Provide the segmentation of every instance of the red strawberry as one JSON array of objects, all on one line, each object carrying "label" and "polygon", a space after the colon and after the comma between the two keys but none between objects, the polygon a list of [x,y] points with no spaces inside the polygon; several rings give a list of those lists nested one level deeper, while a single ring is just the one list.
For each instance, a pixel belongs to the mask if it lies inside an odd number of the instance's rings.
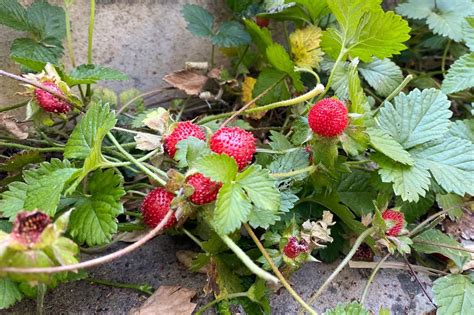
[{"label": "red strawberry", "polygon": [[399,234],[402,229],[404,225],[404,214],[398,211],[387,209],[382,214],[382,218],[386,221],[390,221],[393,225],[387,232],[386,230],[386,235],[391,236],[395,236],[399,235]]},{"label": "red strawberry", "polygon": [[[163,188],[156,188],[150,192],[146,195],[141,206],[141,210],[145,224],[152,228],[156,227],[163,219],[167,213],[170,209],[170,205],[174,197],[174,195]],[[164,229],[170,228],[176,224],[177,220],[175,214],[173,214],[166,224],[165,223]]]},{"label": "red strawberry", "polygon": [[217,194],[222,185],[223,184],[212,181],[207,177],[200,173],[197,173],[192,175],[187,178],[187,184],[188,184],[194,187],[194,193],[188,198],[195,204],[200,205],[212,202],[216,200]]},{"label": "red strawberry", "polygon": [[251,161],[256,150],[256,140],[253,134],[237,127],[224,127],[214,133],[210,140],[210,147],[212,151],[219,154],[224,153],[234,158],[240,170],[246,167]]},{"label": "red strawberry", "polygon": [[270,21],[269,19],[257,16],[256,19],[256,24],[261,28],[270,26],[269,25]]},{"label": "red strawberry", "polygon": [[341,134],[348,125],[348,112],[343,102],[332,98],[326,98],[316,103],[309,112],[308,117],[309,125],[313,132],[324,137],[333,137]]},{"label": "red strawberry", "polygon": [[186,139],[191,136],[204,141],[206,140],[206,136],[203,130],[197,125],[189,121],[184,122],[178,122],[175,127],[172,131],[164,140],[164,147],[167,152],[169,156],[173,158],[176,152],[176,144],[182,140]]},{"label": "red strawberry", "polygon": [[303,240],[299,242],[297,238],[293,236],[291,236],[288,240],[288,241],[283,250],[284,253],[288,258],[293,259],[300,255],[301,253],[306,252],[309,250],[307,243]]},{"label": "red strawberry", "polygon": [[[59,99],[48,92],[38,88],[34,89],[34,94],[38,105],[48,112],[59,113],[66,113],[71,110],[71,106],[66,101]],[[61,95],[63,95],[62,91],[59,88],[54,82],[50,81],[42,82],[42,85],[52,90]]]}]

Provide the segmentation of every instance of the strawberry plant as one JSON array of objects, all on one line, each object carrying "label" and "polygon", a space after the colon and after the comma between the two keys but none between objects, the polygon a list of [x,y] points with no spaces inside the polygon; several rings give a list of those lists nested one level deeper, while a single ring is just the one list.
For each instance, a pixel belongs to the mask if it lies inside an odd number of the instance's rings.
[{"label": "strawberry plant", "polygon": [[[447,222],[460,225],[472,215],[474,187],[473,63],[474,5],[470,0],[404,1],[393,11],[383,11],[380,0],[225,1],[232,14],[230,20],[216,25],[214,16],[200,6],[188,4],[181,9],[189,31],[213,46],[210,60],[188,64],[186,68],[167,75],[163,80],[183,94],[162,107],[146,107],[145,93],[132,89],[119,94],[98,85],[99,81],[128,79],[123,72],[93,63],[93,38],[95,2],[91,1],[87,64],[76,65],[69,16],[72,1],[64,1],[63,8],[38,0],[26,8],[16,0],[0,0],[0,23],[23,34],[12,43],[10,58],[21,67],[17,75],[0,69],[0,75],[24,84],[27,102],[0,108],[0,295],[0,309],[5,309],[23,298],[37,298],[40,312],[45,291],[86,275],[75,271],[106,263],[126,255],[161,233],[185,234],[202,249],[190,266],[195,271],[206,267],[208,279],[206,290],[216,298],[196,312],[200,313],[216,305],[221,313],[229,313],[231,304],[240,304],[247,314],[270,314],[269,293],[282,285],[300,305],[302,312],[317,314],[314,308],[320,295],[352,259],[371,260],[375,255],[380,257],[358,302],[342,301],[324,314],[369,314],[364,305],[371,282],[388,257],[414,262],[418,270],[444,275],[433,282],[434,301],[438,314],[469,314],[474,302],[471,250],[460,243],[461,236],[445,234],[438,226]],[[333,261],[341,256],[341,263],[310,298],[305,301],[291,286],[287,278],[306,261]],[[103,248],[133,230],[144,230],[142,238],[117,252],[79,263],[79,248]],[[25,106],[25,120],[9,115],[9,110]],[[217,50],[229,59],[226,67],[216,60]]]}]

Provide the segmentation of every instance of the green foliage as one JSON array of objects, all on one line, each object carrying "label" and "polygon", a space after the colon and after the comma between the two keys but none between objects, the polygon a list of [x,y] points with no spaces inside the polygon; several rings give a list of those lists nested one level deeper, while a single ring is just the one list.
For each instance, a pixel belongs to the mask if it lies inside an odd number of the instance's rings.
[{"label": "green foliage", "polygon": [[337,188],[337,192],[342,202],[350,208],[354,212],[361,216],[365,214],[373,212],[375,210],[373,201],[376,200],[378,193],[373,187],[371,183],[371,175],[366,172],[357,170],[353,170],[351,173],[343,175]]},{"label": "green foliage", "polygon": [[[444,244],[449,246],[462,247],[462,245],[453,239],[449,236],[436,229],[429,229],[417,236],[413,239],[414,243],[412,246],[417,251],[421,253],[426,253],[428,254],[437,253],[447,257],[453,261],[461,270],[465,263],[470,260],[470,254],[465,251],[459,250],[443,247],[440,245]],[[427,242],[431,244],[429,244],[422,242]]]},{"label": "green foliage", "polygon": [[449,217],[453,220],[459,219],[463,214],[463,197],[453,194],[436,194],[436,200],[437,202],[439,207],[445,210],[450,209],[448,213]]},{"label": "green foliage", "polygon": [[270,64],[277,69],[288,74],[293,82],[294,87],[299,91],[303,90],[303,85],[300,79],[299,73],[295,71],[295,66],[289,55],[284,48],[279,44],[275,43],[270,45],[266,48],[266,56]]},{"label": "green foliage", "polygon": [[251,39],[249,34],[245,31],[243,26],[239,23],[234,21],[230,21],[224,23],[220,26],[218,31],[212,38],[212,43],[217,46],[222,47],[234,47],[250,43]]},{"label": "green foliage", "polygon": [[20,171],[26,166],[32,164],[39,163],[44,161],[44,157],[40,155],[40,151],[28,151],[20,153],[14,155],[3,163],[0,164],[0,171],[9,172],[13,172]]},{"label": "green foliage", "polygon": [[127,80],[128,76],[120,71],[100,65],[85,64],[77,67],[72,70],[65,78],[65,82],[70,86],[82,84],[92,84],[98,81],[103,80]]},{"label": "green foliage", "polygon": [[362,76],[377,93],[382,96],[388,96],[392,91],[396,89],[403,80],[402,70],[393,62],[388,59],[382,59],[373,58],[372,62],[366,64],[362,63],[359,67],[359,71]]},{"label": "green foliage", "polygon": [[364,306],[356,302],[351,302],[353,303],[345,304],[338,304],[335,309],[328,310],[323,314],[325,315],[367,315],[371,314],[364,308]]},{"label": "green foliage", "polygon": [[286,99],[290,97],[290,92],[289,94],[288,88],[283,79],[286,77],[287,73],[271,68],[266,68],[260,72],[252,92],[252,97],[254,98],[261,94],[268,89],[273,86],[274,86],[269,92],[259,99],[256,103],[258,105],[264,105],[276,102],[282,99]]},{"label": "green foliage", "polygon": [[438,307],[437,314],[442,315],[450,315],[452,314],[467,315],[471,314],[474,307],[474,284],[470,278],[462,275],[449,275],[438,279],[434,282],[433,289],[435,303]]},{"label": "green foliage", "polygon": [[424,198],[420,198],[417,202],[410,202],[402,201],[401,198],[397,198],[396,205],[400,210],[400,211],[404,213],[405,219],[408,223],[411,223],[422,216],[433,206],[434,202],[434,194],[427,194]]},{"label": "green foliage", "polygon": [[378,151],[389,157],[393,160],[407,165],[413,165],[414,161],[410,154],[401,146],[401,144],[394,140],[391,135],[383,130],[375,128],[368,128],[367,132],[370,138],[370,144]]},{"label": "green foliage", "polygon": [[188,137],[188,138],[178,142],[176,145],[176,152],[174,158],[178,162],[178,166],[182,168],[185,167],[192,167],[193,163],[197,161],[201,157],[211,153],[211,150],[207,146],[206,142],[203,141],[194,137]]},{"label": "green foliage", "polygon": [[5,309],[11,306],[22,299],[23,295],[19,289],[17,284],[7,278],[0,278],[0,309]]},{"label": "green foliage", "polygon": [[267,47],[273,44],[273,41],[272,36],[268,28],[260,28],[256,23],[251,20],[245,18],[244,23],[247,31],[250,35],[253,43],[257,46],[261,53],[265,53]]},{"label": "green foliage", "polygon": [[469,53],[471,54],[467,54],[458,59],[455,63],[451,65],[445,78],[442,84],[442,88],[443,92],[449,94],[458,92],[467,89],[474,87],[474,52]]},{"label": "green foliage", "polygon": [[225,154],[210,154],[196,161],[195,168],[205,176],[210,178],[214,181],[221,182],[225,184],[230,183],[234,180],[238,172],[238,168],[237,164],[234,159],[229,156]]}]

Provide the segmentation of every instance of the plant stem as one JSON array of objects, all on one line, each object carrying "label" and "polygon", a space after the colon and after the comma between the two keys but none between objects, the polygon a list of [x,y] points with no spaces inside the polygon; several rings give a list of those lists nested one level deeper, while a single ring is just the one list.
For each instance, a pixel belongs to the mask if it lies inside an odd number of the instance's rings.
[{"label": "plant stem", "polygon": [[436,307],[435,303],[433,301],[426,291],[425,287],[424,286],[421,282],[414,270],[412,268],[410,263],[405,255],[402,255],[411,273],[421,288],[424,294],[431,303],[432,305]]},{"label": "plant stem", "polygon": [[123,112],[131,105],[137,100],[141,98],[159,93],[165,90],[170,89],[168,88],[160,88],[155,90],[154,90],[138,95],[130,100],[119,109],[117,110],[116,114],[117,116],[121,114]]},{"label": "plant stem", "polygon": [[274,263],[272,259],[262,244],[249,225],[245,223],[244,227],[254,242],[257,246],[264,257],[267,261],[273,271],[286,289],[295,300],[308,312],[313,315],[317,315],[317,313],[311,307],[311,306],[306,303],[291,286],[284,277]]},{"label": "plant stem", "polygon": [[444,51],[443,54],[441,62],[441,70],[443,74],[446,72],[445,67],[446,62],[446,58],[448,54],[451,43],[452,40],[450,38],[447,43]]},{"label": "plant stem", "polygon": [[[124,214],[132,217],[142,217],[142,214],[138,212],[128,211],[124,211],[123,215]],[[144,196],[146,196],[146,194],[141,195]],[[127,191],[128,193],[131,191]],[[141,192],[140,194],[142,194]]]},{"label": "plant stem", "polygon": [[360,300],[360,304],[363,305],[366,297],[368,293],[369,288],[371,284],[375,278],[376,275],[380,269],[382,265],[390,256],[390,254],[387,254],[379,261],[373,270],[369,278],[365,287],[362,295]]},{"label": "plant stem", "polygon": [[432,215],[416,226],[413,230],[409,232],[408,237],[414,236],[415,235],[420,231],[428,224],[433,220],[434,220],[440,216],[449,212],[451,209],[448,208],[448,209],[443,210],[436,213]]},{"label": "plant stem", "polygon": [[64,1],[65,5],[64,4],[65,12],[65,18],[66,36],[70,61],[73,68],[76,67],[74,50],[73,45],[71,31],[70,13],[69,9],[70,9],[69,5],[67,5],[68,1]]},{"label": "plant stem", "polygon": [[215,61],[214,63],[215,53],[215,45],[212,45],[211,52],[211,60],[210,67],[211,69],[214,67]]},{"label": "plant stem", "polygon": [[[432,268],[422,266],[418,265],[411,265],[411,268],[419,272],[423,272],[429,275],[434,275],[438,276],[443,275],[447,275],[448,273],[443,271]],[[350,261],[349,266],[354,269],[372,269],[376,267],[377,263],[375,262],[354,261]],[[394,269],[403,270],[409,270],[408,266],[404,263],[390,261],[382,264],[380,268]]]},{"label": "plant stem", "polygon": [[222,296],[218,298],[200,308],[196,313],[196,315],[200,315],[203,314],[204,311],[214,305],[224,300],[232,299],[242,297],[248,297],[248,293],[246,292],[240,292],[238,293],[234,293]]},{"label": "plant stem", "polygon": [[[160,149],[156,149],[152,151],[151,151],[145,155],[140,158],[137,159],[138,162],[143,162],[147,160],[152,157],[160,151]],[[127,166],[133,164],[132,162],[118,162],[114,163],[108,163],[102,166],[111,167],[116,167]]]},{"label": "plant stem", "polygon": [[237,73],[238,69],[238,68],[242,62],[249,49],[250,45],[246,45],[243,52],[238,61],[234,67],[234,73]]},{"label": "plant stem", "polygon": [[0,107],[0,113],[5,112],[19,108],[26,106],[29,102],[30,101],[25,101],[20,103],[8,106],[2,107]]},{"label": "plant stem", "polygon": [[219,235],[226,245],[233,251],[246,267],[256,275],[264,280],[269,281],[275,284],[279,283],[278,279],[255,264],[247,255],[229,236],[225,235],[220,235]]},{"label": "plant stem", "polygon": [[317,100],[318,101],[320,100],[326,95],[330,88],[332,83],[335,72],[336,69],[339,64],[345,55],[346,54],[346,50],[343,48],[342,48],[331,70],[330,75],[326,84],[326,86],[324,90],[319,96]]},{"label": "plant stem", "polygon": [[414,243],[424,244],[429,245],[442,247],[455,250],[468,252],[474,254],[474,250],[472,249],[456,246],[450,245],[448,244],[438,243],[422,240],[413,240]]},{"label": "plant stem", "polygon": [[385,102],[389,102],[390,101],[396,96],[412,81],[414,77],[412,74],[409,74],[395,90],[388,96],[386,98],[381,104],[382,106]]},{"label": "plant stem", "polygon": [[124,223],[118,223],[118,231],[122,232],[141,231],[145,229],[145,228],[142,224],[130,223],[126,222]]},{"label": "plant stem", "polygon": [[96,284],[102,285],[119,288],[133,289],[148,295],[152,295],[153,293],[153,289],[150,285],[146,284],[135,284],[123,283],[115,282],[107,280],[91,278],[86,278],[85,281]]},{"label": "plant stem", "polygon": [[270,176],[274,178],[279,178],[290,177],[301,174],[306,173],[312,174],[317,168],[318,167],[314,165],[310,165],[310,166],[292,171],[284,173],[271,173]]},{"label": "plant stem", "polygon": [[373,226],[372,228],[369,228],[359,235],[351,249],[344,259],[333,272],[330,276],[310,299],[310,304],[312,304],[324,291],[327,287],[336,277],[342,270],[347,264],[354,255],[359,247],[362,243],[374,230]]},{"label": "plant stem", "polygon": [[181,228],[182,231],[192,240],[202,249],[203,249],[202,242],[190,232],[186,229],[185,228]]},{"label": "plant stem", "polygon": [[36,314],[39,315],[43,315],[44,313],[44,300],[47,289],[47,288],[46,284],[42,283],[39,283],[37,287],[37,291],[36,308]]},{"label": "plant stem", "polygon": [[[90,16],[88,32],[88,47],[87,58],[88,64],[92,64],[93,56],[92,58],[93,52],[92,53],[93,43],[93,36],[95,20],[95,0],[90,0]],[[91,93],[91,85],[87,83],[86,93],[86,97],[90,99]]]},{"label": "plant stem", "polygon": [[166,182],[155,174],[149,169],[136,159],[122,147],[112,134],[109,131],[107,134],[108,137],[121,153],[130,161],[146,174],[159,183],[163,186],[165,186]]},{"label": "plant stem", "polygon": [[53,147],[41,148],[33,147],[25,145],[14,143],[12,143],[0,142],[0,147],[7,147],[21,149],[28,150],[32,150],[42,152],[63,152],[65,148],[61,147]]},{"label": "plant stem", "polygon": [[134,251],[159,234],[173,214],[173,210],[169,210],[161,222],[141,239],[134,243],[128,246],[110,254],[87,261],[78,263],[76,264],[53,267],[38,267],[30,268],[8,267],[0,267],[0,273],[12,273],[31,274],[46,273],[50,274],[55,273],[69,271],[75,271],[80,269],[89,268],[104,264],[110,262]]}]

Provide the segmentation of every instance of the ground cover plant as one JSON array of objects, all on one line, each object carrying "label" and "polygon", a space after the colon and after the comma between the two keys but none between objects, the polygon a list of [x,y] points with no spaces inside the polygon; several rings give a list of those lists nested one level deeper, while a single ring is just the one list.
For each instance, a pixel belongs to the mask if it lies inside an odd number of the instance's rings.
[{"label": "ground cover plant", "polygon": [[[210,60],[188,64],[163,78],[169,86],[156,91],[127,90],[119,94],[100,85],[108,80],[128,80],[123,72],[93,63],[95,0],[91,0],[87,64],[76,65],[69,16],[73,1],[64,1],[62,8],[39,0],[27,7],[14,0],[0,0],[0,23],[22,34],[11,45],[9,57],[19,65],[22,73],[10,73],[0,69],[0,75],[22,83],[27,102],[0,107],[0,309],[5,309],[24,298],[36,298],[41,313],[46,290],[87,277],[87,269],[122,257],[163,233],[187,235],[202,251],[191,258],[190,270],[207,272],[208,284],[203,290],[216,298],[195,312],[201,313],[212,307],[225,315],[238,305],[248,314],[271,314],[268,295],[283,286],[301,306],[301,311],[314,315],[319,296],[351,260],[372,261],[374,255],[379,257],[359,301],[344,301],[324,314],[369,314],[364,305],[370,285],[388,258],[402,259],[416,279],[413,267],[436,277],[433,292],[437,314],[469,314],[474,305],[473,249],[458,242],[473,238],[474,152],[473,94],[474,80],[474,3],[470,0],[404,0],[392,11],[383,9],[380,0],[223,1],[231,13],[229,19],[219,24],[207,10],[194,4],[184,5],[181,11],[189,32],[212,45]],[[306,261],[330,262],[340,258],[340,264],[309,300],[303,300],[287,280]],[[141,231],[139,239],[121,250],[87,261],[80,261],[79,252],[106,248],[132,231]],[[145,97],[172,88],[182,92],[163,107],[145,107]],[[11,110],[25,107],[24,120],[10,114]],[[152,287],[127,285],[150,295]],[[217,50],[228,59],[221,65],[216,61]]]}]

